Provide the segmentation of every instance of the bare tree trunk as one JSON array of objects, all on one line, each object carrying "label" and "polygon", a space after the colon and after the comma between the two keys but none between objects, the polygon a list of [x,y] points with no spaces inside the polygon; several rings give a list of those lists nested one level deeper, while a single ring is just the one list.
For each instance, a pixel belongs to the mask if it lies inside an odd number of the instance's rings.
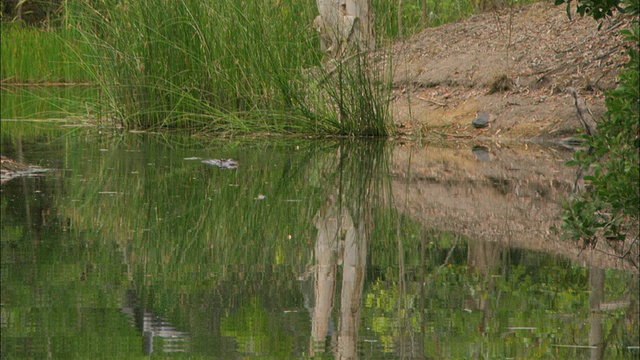
[{"label": "bare tree trunk", "polygon": [[375,39],[373,31],[373,15],[371,5],[371,0],[317,0],[319,14],[314,21],[314,25],[321,35],[321,49],[326,52],[329,59],[341,57],[348,53],[374,49],[375,45]]},{"label": "bare tree trunk", "polygon": [[428,15],[427,4],[426,0],[421,0],[422,10],[422,19],[423,27],[427,27],[428,25]]},{"label": "bare tree trunk", "polygon": [[398,37],[401,38],[403,37],[403,29],[402,16],[403,0],[398,0],[398,9],[397,13],[398,27]]},{"label": "bare tree trunk", "polygon": [[17,5],[16,6],[16,21],[19,23],[17,24],[23,25],[22,16],[22,9],[23,1],[18,1]]}]

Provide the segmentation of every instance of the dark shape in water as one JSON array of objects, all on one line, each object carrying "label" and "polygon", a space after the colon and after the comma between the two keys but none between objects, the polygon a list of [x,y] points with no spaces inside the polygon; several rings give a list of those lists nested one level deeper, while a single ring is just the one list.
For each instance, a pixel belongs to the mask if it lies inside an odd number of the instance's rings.
[{"label": "dark shape in water", "polygon": [[224,169],[235,169],[238,167],[238,163],[236,160],[230,159],[209,159],[201,161],[205,164],[217,166]]},{"label": "dark shape in water", "polygon": [[[170,321],[140,306],[139,301],[135,292],[129,289],[126,294],[126,306],[119,310],[126,315],[131,325],[137,327],[143,333],[143,350],[146,355],[150,355],[154,352],[172,353],[183,352],[189,352],[189,346],[190,342],[189,333],[178,330]],[[160,340],[160,344],[154,346],[154,340]]]},{"label": "dark shape in water", "polygon": [[490,114],[484,113],[478,113],[476,117],[472,122],[472,125],[476,128],[483,128],[488,126],[490,118]]},{"label": "dark shape in water", "polygon": [[483,146],[474,146],[472,149],[472,154],[480,161],[488,161],[490,160],[488,148]]},{"label": "dark shape in water", "polygon": [[48,169],[44,169],[36,166],[32,166],[20,163],[7,157],[0,155],[0,184],[17,177],[24,176],[31,176],[39,174],[48,171]]}]

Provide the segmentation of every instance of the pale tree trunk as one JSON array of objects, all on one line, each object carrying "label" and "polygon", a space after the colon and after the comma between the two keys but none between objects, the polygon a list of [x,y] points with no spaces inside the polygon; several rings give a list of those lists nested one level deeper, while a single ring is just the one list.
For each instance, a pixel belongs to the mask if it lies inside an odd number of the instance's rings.
[{"label": "pale tree trunk", "polygon": [[398,0],[397,20],[398,22],[398,37],[401,38],[403,37],[403,27],[402,16],[403,0]]},{"label": "pale tree trunk", "polygon": [[319,13],[314,22],[316,29],[320,32],[321,38],[321,49],[326,52],[328,58],[333,59],[341,57],[354,52],[372,50],[375,46],[375,39],[373,29],[373,14],[371,6],[371,0],[316,0]]},{"label": "pale tree trunk", "polygon": [[22,18],[22,10],[23,1],[18,1],[17,5],[16,6],[16,21],[19,23],[17,24],[23,25]]},{"label": "pale tree trunk", "polygon": [[321,208],[314,219],[317,229],[318,229],[315,250],[315,256],[316,260],[315,269],[315,280],[314,284],[315,296],[314,307],[312,313],[312,320],[311,343],[310,353],[313,357],[319,352],[323,352],[326,338],[329,333],[329,321],[334,302],[334,296],[335,292],[338,251],[340,241],[339,236],[342,231],[342,226],[338,212],[334,204],[333,196],[328,201],[325,207]]}]

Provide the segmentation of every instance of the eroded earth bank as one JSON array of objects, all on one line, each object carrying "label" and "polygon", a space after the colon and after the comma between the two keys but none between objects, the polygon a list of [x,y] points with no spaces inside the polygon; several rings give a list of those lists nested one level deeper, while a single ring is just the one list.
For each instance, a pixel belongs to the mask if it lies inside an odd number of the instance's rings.
[{"label": "eroded earth bank", "polygon": [[[616,87],[616,75],[623,64],[628,60],[623,37],[618,31],[629,26],[631,20],[622,15],[604,21],[599,31],[599,23],[589,17],[582,18],[573,10],[572,19],[568,18],[565,6],[555,6],[550,2],[541,2],[531,5],[475,15],[464,21],[427,29],[393,46],[392,53],[394,74],[393,81],[394,89],[392,106],[394,118],[401,133],[414,136],[444,135],[448,137],[541,140],[562,139],[575,134],[580,125],[573,97],[568,93],[567,88],[574,88],[597,119],[604,113],[604,92]],[[470,123],[478,113],[489,113],[491,118],[488,128],[476,129]]]}]

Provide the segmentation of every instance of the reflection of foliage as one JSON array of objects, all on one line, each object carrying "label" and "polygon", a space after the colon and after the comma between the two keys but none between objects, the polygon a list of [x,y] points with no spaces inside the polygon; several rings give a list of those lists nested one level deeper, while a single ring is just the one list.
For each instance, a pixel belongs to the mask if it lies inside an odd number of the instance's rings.
[{"label": "reflection of foliage", "polygon": [[292,346],[290,336],[284,333],[281,327],[269,323],[274,317],[270,317],[264,307],[260,304],[258,299],[252,298],[250,303],[241,307],[238,311],[223,319],[221,325],[221,331],[222,335],[232,337],[237,341],[241,353],[247,354],[275,356],[279,358],[286,358],[289,353]]},{"label": "reflection of foliage", "polygon": [[[139,338],[133,328],[123,328],[119,311],[124,289],[119,286],[125,279],[120,267],[111,265],[114,258],[118,259],[117,250],[114,243],[104,244],[97,242],[95,237],[82,232],[70,232],[52,199],[60,194],[60,184],[49,178],[24,178],[14,180],[2,185],[1,263],[2,267],[0,282],[2,298],[2,358],[126,358],[139,352]],[[110,329],[118,328],[118,332],[109,333]],[[69,336],[79,333],[83,336]]]},{"label": "reflection of foliage", "polygon": [[[476,272],[469,272],[464,258],[465,244],[460,242],[448,266],[439,267],[447,250],[437,245],[426,248],[427,268],[424,280],[418,277],[420,263],[416,256],[408,257],[406,274],[398,274],[394,271],[385,271],[368,289],[365,300],[366,311],[362,327],[367,330],[367,337],[380,340],[379,350],[398,354],[405,334],[412,334],[411,342],[423,342],[425,355],[437,358],[471,358],[479,352],[488,358],[541,358],[559,356],[578,358],[585,356],[583,350],[556,347],[579,344],[589,336],[589,328],[584,326],[584,319],[589,317],[589,279],[587,269],[572,266],[570,262],[512,249],[508,255],[513,265],[503,265],[489,276]],[[612,358],[623,358],[629,354],[624,346],[638,334],[638,329],[620,326],[624,323],[637,327],[637,315],[632,311],[605,311],[604,328],[609,342],[606,355]],[[627,289],[629,275],[615,271],[607,271],[607,284],[604,297],[615,302],[630,296],[637,298],[635,289]],[[406,233],[406,248],[419,249],[419,242],[410,232]],[[400,289],[397,276],[404,276],[408,279],[405,294]],[[486,307],[468,307],[468,300],[478,302],[481,298]],[[424,299],[421,299],[420,283],[425,283]],[[396,254],[388,254],[389,259],[395,258]],[[463,347],[458,344],[470,344]]]},{"label": "reflection of foliage", "polygon": [[[395,346],[396,340],[404,334],[410,332],[414,333],[418,332],[419,315],[415,310],[415,292],[411,292],[412,295],[398,293],[398,285],[391,287],[386,283],[379,280],[372,284],[366,296],[363,306],[371,310],[364,313],[371,314],[370,323],[366,326],[381,339],[384,352],[392,352]],[[410,308],[403,308],[406,303],[412,304]]]},{"label": "reflection of foliage", "polygon": [[[145,308],[170,317],[173,324],[186,331],[216,328],[228,321],[219,331],[230,331],[248,349],[247,327],[249,318],[256,316],[251,342],[265,352],[281,351],[284,344],[275,344],[276,328],[285,330],[294,315],[286,314],[288,321],[272,323],[277,314],[267,313],[265,309],[302,308],[299,278],[311,262],[315,227],[312,219],[329,194],[340,192],[340,199],[358,222],[373,205],[367,202],[386,193],[377,190],[381,176],[387,175],[384,147],[378,143],[348,142],[304,142],[297,139],[263,142],[258,140],[225,142],[205,141],[197,145],[181,145],[180,137],[170,137],[167,142],[154,135],[134,136],[124,135],[87,140],[89,150],[69,153],[66,161],[78,176],[68,176],[70,195],[59,199],[75,227],[91,233],[98,232],[107,241],[116,243],[130,272],[132,283]],[[225,170],[184,159],[195,156],[236,159],[240,165],[236,171]],[[189,310],[198,303],[209,308],[216,316],[208,321],[190,318]],[[87,162],[86,153],[98,154]],[[205,348],[201,343],[191,345],[196,349]],[[304,328],[307,323],[299,323],[295,329]]]},{"label": "reflection of foliage", "polygon": [[[386,157],[384,147],[368,149],[362,143],[300,142],[292,138],[280,143],[203,141],[195,146],[173,136],[166,142],[155,135],[103,135],[79,137],[67,142],[62,162],[69,171],[41,181],[53,181],[54,186],[40,188],[44,193],[56,192],[50,203],[39,203],[39,197],[30,198],[31,215],[41,214],[42,204],[49,206],[56,218],[71,218],[70,227],[51,221],[36,247],[26,228],[13,224],[24,220],[7,196],[20,191],[19,182],[2,188],[2,277],[3,315],[14,321],[10,330],[3,329],[2,353],[19,354],[20,339],[30,336],[37,345],[63,340],[85,357],[112,356],[117,359],[140,353],[141,336],[118,311],[125,290],[134,290],[142,307],[167,318],[179,329],[192,335],[189,357],[238,358],[238,349],[276,358],[295,357],[308,351],[310,325],[306,293],[297,277],[312,259],[314,231],[311,219],[328,193],[340,188],[351,213],[361,204],[360,215],[371,210],[373,217],[362,316],[360,336],[368,340],[361,351],[398,351],[400,341],[423,340],[426,353],[438,358],[469,358],[469,348],[476,345],[495,357],[540,358],[558,356],[554,345],[585,338],[584,320],[588,315],[588,279],[585,269],[572,267],[568,262],[519,251],[508,252],[511,265],[496,270],[489,279],[480,272],[468,272],[465,238],[422,228],[420,224],[381,206],[372,211],[364,201],[383,194],[385,167],[376,167],[371,163],[383,164],[385,159],[365,160],[372,151]],[[638,335],[637,316],[608,311],[604,320],[612,349],[620,349]],[[628,287],[630,275],[607,270],[606,298],[615,300],[638,293]],[[239,171],[226,171],[182,159],[189,156],[231,157],[240,161]],[[492,302],[484,333],[477,331],[484,316],[482,310],[464,308],[466,299],[475,294]],[[398,274],[398,237],[403,243],[405,272]],[[424,240],[425,269],[420,269],[422,240]],[[508,330],[512,326],[532,326],[533,330]],[[53,299],[60,307],[38,306]],[[493,280],[494,290],[482,286]],[[41,264],[32,266],[33,255]],[[257,201],[260,192],[267,197]],[[7,342],[6,333],[15,336]]]}]

